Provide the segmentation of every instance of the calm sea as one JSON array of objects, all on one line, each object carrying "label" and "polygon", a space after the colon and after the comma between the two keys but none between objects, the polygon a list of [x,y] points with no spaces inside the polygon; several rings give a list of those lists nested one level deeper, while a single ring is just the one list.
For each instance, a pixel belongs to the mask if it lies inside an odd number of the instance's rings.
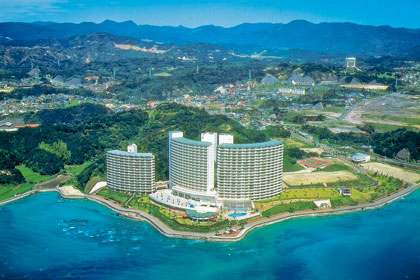
[{"label": "calm sea", "polygon": [[339,216],[306,218],[289,221],[255,230],[242,241],[234,243],[220,243],[166,238],[147,223],[131,220],[117,215],[108,209],[93,202],[80,200],[65,200],[55,193],[39,194],[0,208],[0,279],[196,279],[354,279],[420,279],[420,190],[409,196],[382,209]]}]

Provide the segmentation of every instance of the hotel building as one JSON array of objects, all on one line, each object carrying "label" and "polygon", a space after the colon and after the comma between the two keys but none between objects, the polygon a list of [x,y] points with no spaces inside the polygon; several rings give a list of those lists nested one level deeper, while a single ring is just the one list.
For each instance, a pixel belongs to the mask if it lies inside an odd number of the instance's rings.
[{"label": "hotel building", "polygon": [[222,144],[217,147],[217,192],[220,200],[226,199],[261,200],[277,196],[281,193],[282,187],[283,153],[283,143],[279,141],[269,141],[269,142],[246,144]]},{"label": "hotel building", "polygon": [[137,193],[152,193],[156,191],[155,176],[155,157],[150,153],[137,153],[137,147],[135,144],[128,146],[127,151],[113,150],[106,153],[107,186],[113,190]]},{"label": "hotel building", "polygon": [[197,141],[189,139],[183,137],[183,133],[177,131],[169,133],[169,160],[170,164],[169,177],[169,184],[173,194],[183,197],[215,203],[215,198],[216,194],[214,188],[214,181],[215,152],[217,140],[217,135],[210,134],[203,134],[202,139],[210,141]]}]

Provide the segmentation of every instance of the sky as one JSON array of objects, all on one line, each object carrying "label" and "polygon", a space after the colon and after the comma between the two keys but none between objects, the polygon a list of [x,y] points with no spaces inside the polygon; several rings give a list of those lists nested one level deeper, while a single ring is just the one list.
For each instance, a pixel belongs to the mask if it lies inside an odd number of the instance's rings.
[{"label": "sky", "polygon": [[376,25],[389,25],[395,27],[420,28],[420,0],[269,0],[131,0],[0,0],[0,21],[11,21],[30,22],[39,21],[72,22],[76,23],[89,21],[98,23],[108,19],[116,21],[124,21],[131,20],[138,24],[164,25],[194,27],[209,24],[228,27],[247,22],[251,23],[259,22],[287,23],[293,20],[300,19],[307,20],[315,23],[324,22],[351,22],[359,24]]}]

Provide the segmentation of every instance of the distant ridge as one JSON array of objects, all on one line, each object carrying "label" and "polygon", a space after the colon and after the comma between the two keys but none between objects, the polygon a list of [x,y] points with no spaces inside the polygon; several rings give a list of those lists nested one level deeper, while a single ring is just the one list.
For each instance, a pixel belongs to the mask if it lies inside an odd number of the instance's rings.
[{"label": "distant ridge", "polygon": [[104,32],[119,36],[131,37],[137,39],[148,39],[159,42],[179,45],[201,43],[208,43],[244,52],[259,51],[266,49],[276,50],[297,49],[317,52],[351,54],[378,55],[404,56],[413,54],[412,50],[420,45],[420,29],[396,28],[388,26],[372,26],[349,23],[322,23],[316,24],[302,20],[296,20],[286,24],[276,23],[246,23],[228,28],[210,25],[194,28],[166,26],[138,25],[132,21],[118,22],[106,20],[101,23],[84,22],[79,24],[69,23],[38,22],[30,23],[8,22],[0,23],[0,37],[9,38],[16,40],[60,39],[80,35],[86,35],[100,32]]}]

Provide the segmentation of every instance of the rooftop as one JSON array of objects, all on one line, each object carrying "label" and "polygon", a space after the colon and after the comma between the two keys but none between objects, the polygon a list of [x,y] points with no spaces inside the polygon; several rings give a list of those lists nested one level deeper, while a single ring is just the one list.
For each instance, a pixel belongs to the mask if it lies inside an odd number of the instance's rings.
[{"label": "rooftop", "polygon": [[281,141],[270,141],[266,142],[257,143],[243,144],[222,144],[217,147],[224,148],[236,148],[240,149],[255,148],[261,148],[274,146],[281,145],[284,143]]},{"label": "rooftop", "polygon": [[124,151],[116,150],[112,150],[107,152],[107,153],[112,154],[124,156],[141,157],[149,158],[153,157],[153,154],[151,153],[133,153]]},{"label": "rooftop", "polygon": [[208,147],[212,145],[210,142],[205,142],[193,140],[182,137],[178,137],[180,138],[172,138],[172,142],[173,141],[189,145],[204,147]]}]

